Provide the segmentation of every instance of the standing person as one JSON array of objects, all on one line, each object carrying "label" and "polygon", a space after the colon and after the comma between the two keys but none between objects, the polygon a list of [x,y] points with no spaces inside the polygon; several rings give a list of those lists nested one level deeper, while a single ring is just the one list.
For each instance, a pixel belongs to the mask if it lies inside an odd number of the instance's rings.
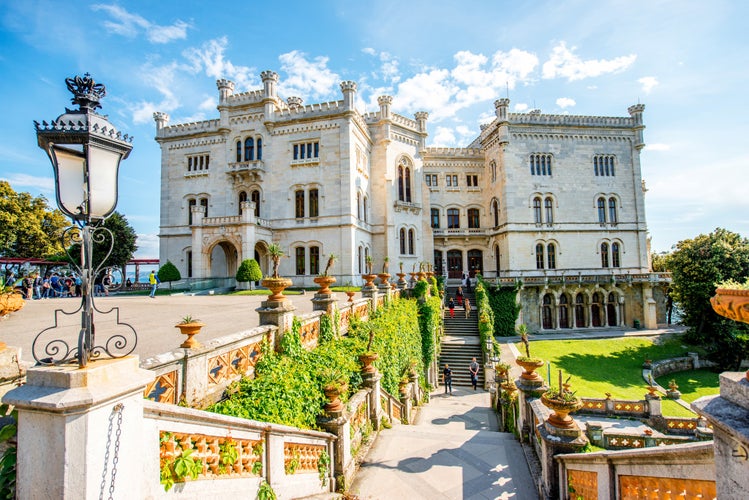
[{"label": "standing person", "polygon": [[466,276],[466,290],[469,294],[471,291],[471,278],[469,273],[467,273]]},{"label": "standing person", "polygon": [[149,275],[149,283],[151,286],[150,298],[155,298],[155,294],[158,286],[159,281],[157,275],[156,277],[155,270],[154,272],[153,269]]},{"label": "standing person", "polygon": [[479,366],[477,362],[475,357],[473,357],[471,362],[469,366],[471,381],[474,391],[477,390]]},{"label": "standing person", "polygon": [[46,299],[50,297],[51,290],[50,279],[49,275],[46,275],[44,279],[43,278],[42,289],[42,299]]},{"label": "standing person", "polygon": [[471,307],[470,302],[468,298],[466,298],[464,299],[465,309],[465,317],[468,318],[470,317]]},{"label": "standing person", "polygon": [[463,292],[462,287],[459,286],[456,293],[456,297],[458,305],[461,306],[463,305]]},{"label": "standing person", "polygon": [[111,275],[108,273],[103,276],[102,281],[102,285],[103,291],[105,296],[108,296],[109,292],[109,286],[111,286]]},{"label": "standing person", "polygon": [[22,283],[23,295],[26,300],[32,300],[33,294],[33,279],[29,275],[25,275],[23,279],[22,278]]},{"label": "standing person", "polygon": [[38,300],[42,298],[42,290],[43,280],[41,276],[37,273],[34,277],[33,285],[34,293],[34,298]]},{"label": "standing person", "polygon": [[453,318],[454,318],[454,311],[455,305],[454,301],[452,297],[450,297],[448,302],[448,306],[450,313],[450,317]]},{"label": "standing person", "polygon": [[452,394],[452,371],[446,362],[443,372],[443,383],[445,387],[445,394]]}]

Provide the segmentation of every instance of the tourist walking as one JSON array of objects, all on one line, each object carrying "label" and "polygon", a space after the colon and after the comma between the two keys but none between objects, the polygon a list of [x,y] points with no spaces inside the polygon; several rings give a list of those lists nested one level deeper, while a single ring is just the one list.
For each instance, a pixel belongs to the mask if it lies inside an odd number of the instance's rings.
[{"label": "tourist walking", "polygon": [[443,384],[445,387],[445,394],[452,394],[452,371],[447,363],[446,363],[443,370]]},{"label": "tourist walking", "polygon": [[459,286],[456,293],[456,297],[458,305],[461,306],[463,305],[463,299],[464,295],[463,292],[462,287]]},{"label": "tourist walking", "polygon": [[150,298],[155,298],[155,294],[158,286],[159,280],[155,273],[156,272],[152,270],[149,276],[149,282],[151,286]]},{"label": "tourist walking", "polygon": [[471,309],[471,307],[470,302],[468,298],[465,298],[464,301],[465,317],[468,318],[470,317]]},{"label": "tourist walking", "polygon": [[474,391],[477,390],[479,366],[477,362],[475,357],[473,357],[471,362],[469,366],[471,381]]},{"label": "tourist walking", "polygon": [[454,318],[454,313],[455,303],[452,297],[450,297],[448,302],[448,306],[450,313],[450,317],[453,318]]}]

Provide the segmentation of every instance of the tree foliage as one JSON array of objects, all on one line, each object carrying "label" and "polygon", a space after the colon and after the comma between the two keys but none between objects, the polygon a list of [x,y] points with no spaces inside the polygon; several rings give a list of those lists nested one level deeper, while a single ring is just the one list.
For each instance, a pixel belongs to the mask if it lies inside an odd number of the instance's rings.
[{"label": "tree foliage", "polygon": [[235,279],[240,282],[258,281],[262,279],[262,273],[258,262],[254,259],[244,259],[238,268]]},{"label": "tree foliage", "polygon": [[181,279],[181,275],[179,271],[175,265],[171,261],[167,260],[167,262],[158,270],[157,275],[160,281],[165,282],[169,282],[171,287],[171,281],[177,281]]},{"label": "tree foliage", "polygon": [[675,302],[679,305],[683,315],[683,323],[690,328],[686,339],[702,345],[710,352],[709,357],[720,364],[722,368],[737,368],[741,358],[749,354],[749,326],[726,319],[716,314],[711,307],[709,300],[714,294],[717,283],[730,279],[742,282],[749,276],[749,240],[723,228],[718,228],[711,233],[679,242],[673,252],[667,256],[665,266],[672,274],[672,295]]},{"label": "tree foliage", "polygon": [[[137,247],[136,243],[137,239],[137,235],[134,229],[129,224],[125,216],[116,211],[103,222],[102,226],[110,230],[114,238],[114,242],[110,256],[106,260],[105,265],[122,268],[132,259]],[[104,235],[102,241],[94,241],[93,250],[93,263],[95,267],[101,264],[109,250],[111,242],[110,237],[106,232],[100,232],[96,234]],[[80,265],[80,244],[76,243],[70,246],[69,252],[76,264]]]},{"label": "tree foliage", "polygon": [[24,257],[45,258],[62,250],[60,235],[68,223],[61,211],[49,209],[47,200],[43,196],[33,197],[28,193],[24,192],[16,193],[7,181],[0,180],[0,256],[7,257]]}]

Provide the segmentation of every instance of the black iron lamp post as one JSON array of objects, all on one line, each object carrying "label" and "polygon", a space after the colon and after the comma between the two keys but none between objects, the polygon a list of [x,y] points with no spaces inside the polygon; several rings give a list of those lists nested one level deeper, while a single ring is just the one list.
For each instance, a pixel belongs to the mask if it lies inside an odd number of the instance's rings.
[{"label": "black iron lamp post", "polygon": [[[67,249],[70,243],[81,243],[80,266],[82,301],[78,310],[72,312],[56,311],[55,326],[42,331],[34,341],[33,352],[35,359],[42,364],[57,364],[77,359],[79,367],[85,367],[88,361],[105,353],[112,357],[124,356],[133,351],[137,337],[131,325],[116,322],[132,330],[133,340],[128,339],[129,335],[116,334],[99,345],[95,344],[93,313],[96,309],[93,298],[94,277],[99,274],[114,244],[112,232],[99,225],[115,210],[118,193],[118,171],[121,160],[126,159],[132,148],[132,138],[116,130],[106,117],[95,112],[101,106],[98,101],[106,95],[105,87],[87,75],[66,79],[67,88],[74,94],[72,102],[79,106],[79,110],[68,110],[51,123],[35,121],[38,144],[48,155],[54,168],[56,199],[60,210],[73,220],[74,225],[66,229],[63,236],[63,246]],[[57,313],[74,314],[81,311],[81,325],[77,348],[58,338],[45,342],[42,337],[57,326]],[[110,246],[106,257],[99,263],[93,263],[93,243],[108,241]]]}]

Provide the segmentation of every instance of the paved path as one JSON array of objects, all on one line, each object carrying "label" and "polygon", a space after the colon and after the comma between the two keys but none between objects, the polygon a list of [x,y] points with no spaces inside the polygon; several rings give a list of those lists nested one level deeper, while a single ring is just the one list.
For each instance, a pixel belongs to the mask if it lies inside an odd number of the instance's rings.
[{"label": "paved path", "polygon": [[515,500],[536,499],[534,487],[522,449],[512,434],[498,432],[497,418],[489,405],[489,393],[460,387],[454,390],[451,397],[438,392],[433,393],[429,404],[421,408],[415,425],[398,425],[382,431],[359,469],[350,491],[362,500],[419,499],[498,499],[511,498]]},{"label": "paved path", "polygon": [[[259,316],[255,310],[267,296],[231,295],[187,295],[157,296],[154,300],[146,296],[122,295],[96,298],[96,307],[104,311],[116,306],[120,307],[120,320],[134,326],[138,336],[138,344],[135,352],[142,360],[155,355],[175,350],[184,339],[174,325],[188,314],[207,323],[197,338],[201,342],[242,331],[259,325]],[[0,320],[0,340],[12,346],[21,348],[21,360],[33,362],[31,349],[33,340],[41,330],[54,325],[55,309],[60,308],[69,312],[74,311],[80,304],[80,298],[58,298],[54,299],[27,301],[22,309]],[[58,324],[64,326],[55,333],[61,338],[65,338],[75,346],[80,326],[80,314],[70,316],[59,314]],[[97,313],[94,317],[97,337],[116,331],[113,314],[103,315]],[[295,314],[300,315],[312,312],[313,292],[302,295],[288,296],[297,309]],[[348,299],[345,293],[335,293],[336,297],[342,304]]]}]

